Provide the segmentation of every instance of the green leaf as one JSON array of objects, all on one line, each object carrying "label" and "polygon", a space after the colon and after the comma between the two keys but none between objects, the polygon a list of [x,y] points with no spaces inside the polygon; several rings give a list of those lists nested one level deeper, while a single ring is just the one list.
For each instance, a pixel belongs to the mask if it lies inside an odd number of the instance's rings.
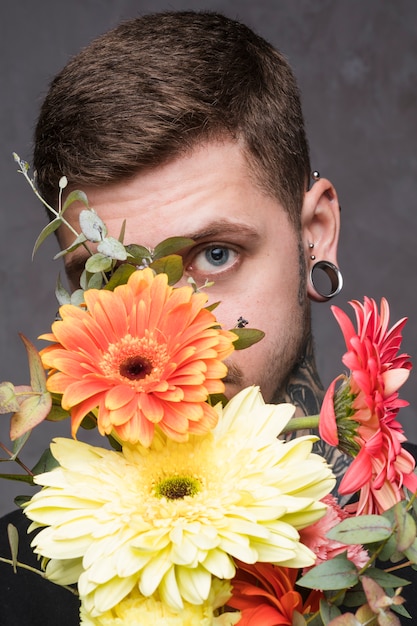
[{"label": "green leaf", "polygon": [[149,266],[158,274],[162,273],[166,273],[168,277],[168,282],[171,286],[175,284],[182,278],[183,272],[183,261],[181,256],[172,254],[171,255],[156,259]]},{"label": "green leaf", "polygon": [[14,573],[17,573],[17,561],[19,542],[19,537],[17,528],[13,524],[9,523],[7,527],[8,540],[9,542],[11,553]]},{"label": "green leaf", "polygon": [[122,243],[124,242],[125,233],[126,225],[126,219],[124,219],[122,223],[122,224],[118,239],[119,242]]},{"label": "green leaf", "polygon": [[368,568],[366,571],[366,576],[376,581],[381,587],[386,588],[396,588],[405,586],[411,583],[405,579],[379,569],[375,568]]},{"label": "green leaf", "polygon": [[13,414],[11,421],[10,438],[13,441],[20,437],[43,421],[47,417],[52,405],[52,400],[48,391],[44,393],[38,393],[26,399],[21,403],[19,411]]},{"label": "green leaf", "polygon": [[15,440],[14,439],[13,446],[13,454],[10,458],[11,461],[15,460],[24,446],[26,442],[29,439],[31,432],[30,430],[23,435]]},{"label": "green leaf", "polygon": [[82,232],[89,241],[94,242],[101,242],[107,235],[107,227],[101,219],[93,209],[85,209],[80,212],[79,219],[80,228]]},{"label": "green leaf", "polygon": [[152,258],[155,260],[164,257],[175,254],[180,251],[193,245],[196,242],[192,239],[183,237],[171,237],[164,240],[158,244],[155,248],[153,252]]},{"label": "green leaf", "polygon": [[378,555],[378,558],[382,561],[386,561],[390,560],[393,555],[397,552],[396,541],[395,537],[391,535],[382,548]]},{"label": "green leaf", "polygon": [[347,559],[344,553],[311,569],[297,582],[298,585],[312,589],[331,590],[336,590],[348,588],[354,586],[358,581],[358,572],[354,564]]},{"label": "green leaf", "polygon": [[232,343],[236,351],[247,348],[263,339],[265,335],[263,331],[255,329],[247,328],[234,328],[230,331],[237,335],[238,339]]},{"label": "green leaf", "polygon": [[340,610],[335,606],[329,603],[325,600],[320,600],[320,614],[323,624],[327,625],[331,620],[337,617],[341,614]]},{"label": "green leaf", "polygon": [[70,305],[71,304],[79,307],[80,305],[84,303],[84,292],[82,289],[78,289],[71,293]]},{"label": "green leaf", "polygon": [[14,474],[0,473],[0,479],[12,480],[13,481],[24,482],[29,484],[33,484],[33,477],[27,474]]},{"label": "green leaf", "polygon": [[32,252],[32,261],[35,254],[38,249],[45,239],[56,230],[57,230],[62,223],[62,220],[59,216],[46,225],[42,230],[35,242]]},{"label": "green leaf", "polygon": [[414,520],[410,514],[405,509],[405,503],[399,502],[394,507],[394,514],[397,527],[396,535],[397,551],[402,552],[411,546],[416,537],[416,525]]},{"label": "green leaf", "polygon": [[82,202],[88,209],[89,205],[89,204],[87,196],[83,191],[79,190],[75,190],[71,192],[70,192],[65,201],[62,209],[61,214],[62,215],[70,205],[77,201],[78,201]]},{"label": "green leaf", "polygon": [[87,279],[86,289],[101,289],[103,284],[103,278],[101,273],[95,273],[90,275],[87,271],[88,281]]},{"label": "green leaf", "polygon": [[105,272],[111,269],[112,265],[112,261],[109,257],[105,255],[100,253],[96,253],[89,257],[86,261],[85,267],[88,272],[92,273],[101,272]]},{"label": "green leaf", "polygon": [[68,418],[69,416],[69,412],[63,409],[60,402],[56,402],[54,398],[53,399],[52,407],[46,419],[47,421],[58,422]]},{"label": "green leaf", "polygon": [[19,495],[14,498],[14,502],[18,508],[19,507],[22,508],[25,503],[31,500],[31,496]]},{"label": "green leaf", "polygon": [[150,262],[152,259],[152,254],[150,250],[146,247],[135,244],[130,244],[124,247],[130,257],[129,262],[137,266],[142,266],[144,261]]},{"label": "green leaf", "polygon": [[121,265],[115,270],[107,284],[102,288],[113,291],[118,285],[126,284],[128,280],[132,273],[136,271],[135,267],[127,263]]},{"label": "green leaf", "polygon": [[72,243],[70,246],[62,250],[56,254],[52,259],[56,260],[66,255],[67,253],[75,251],[78,247],[87,241],[87,239],[83,233],[80,233]]},{"label": "green leaf", "polygon": [[43,473],[48,472],[55,468],[59,466],[58,462],[52,454],[49,447],[42,454],[39,460],[32,469],[33,474],[38,475]]},{"label": "green leaf", "polygon": [[362,622],[358,621],[355,616],[351,613],[347,613],[338,616],[331,622],[331,626],[362,626]]},{"label": "green leaf", "polygon": [[404,550],[404,553],[405,557],[413,563],[417,564],[417,539],[415,539],[413,543],[408,548]]},{"label": "green leaf", "polygon": [[10,382],[5,381],[5,382],[0,383],[0,414],[5,414],[13,412],[19,410],[19,404],[16,397],[15,389],[14,385]]},{"label": "green leaf", "polygon": [[125,248],[123,244],[119,242],[116,238],[110,237],[106,237],[97,245],[97,251],[113,259],[121,261],[125,261],[127,258],[127,253]]},{"label": "green leaf", "polygon": [[382,541],[390,536],[392,532],[392,528],[390,522],[384,517],[377,515],[363,515],[346,519],[339,523],[328,532],[326,536],[331,539],[335,540],[347,545],[354,544],[360,544],[373,543],[377,541]]},{"label": "green leaf", "polygon": [[36,392],[47,392],[46,383],[46,374],[39,353],[35,347],[23,334],[19,333],[19,335],[25,346],[27,352],[29,364],[30,378],[31,388]]},{"label": "green leaf", "polygon": [[69,292],[65,289],[61,281],[60,275],[58,275],[57,281],[55,289],[55,295],[60,306],[64,305],[65,304],[69,304],[71,300],[71,296]]}]

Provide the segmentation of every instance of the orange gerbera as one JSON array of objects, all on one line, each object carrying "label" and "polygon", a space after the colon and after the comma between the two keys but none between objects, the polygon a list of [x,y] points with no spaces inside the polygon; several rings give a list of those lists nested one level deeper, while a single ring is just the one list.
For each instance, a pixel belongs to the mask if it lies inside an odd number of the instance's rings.
[{"label": "orange gerbera", "polygon": [[320,599],[324,597],[322,591],[311,590],[304,601],[299,591],[294,590],[298,573],[298,569],[277,566],[267,563],[246,564],[238,562],[238,569],[235,577],[232,581],[232,596],[227,603],[230,607],[241,611],[241,618],[237,626],[256,626],[260,624],[264,626],[292,626],[294,612],[305,614],[316,612],[319,608]]},{"label": "orange gerbera", "polygon": [[71,412],[72,432],[74,437],[84,417],[92,410],[96,413],[99,432],[105,434],[114,433],[122,441],[150,446],[156,423],[166,435],[177,441],[185,441],[190,433],[196,434],[205,433],[215,425],[218,413],[206,402],[208,394],[224,392],[223,378],[228,370],[222,361],[233,351],[234,333],[220,329],[214,315],[205,308],[207,297],[204,293],[195,293],[191,287],[169,287],[166,274],[156,274],[149,268],[133,273],[126,284],[116,287],[114,291],[92,289],[85,292],[86,311],[70,304],[60,307],[61,319],[52,325],[52,333],[40,337],[55,343],[40,352],[44,366],[51,369],[47,383],[48,391],[62,395],[62,407]]},{"label": "orange gerbera", "polygon": [[[338,446],[355,458],[339,485],[339,494],[350,494],[360,491],[359,501],[350,507],[358,514],[381,513],[403,498],[403,486],[414,492],[417,488],[417,478],[413,473],[415,465],[414,459],[401,445],[406,439],[400,424],[396,419],[399,409],[409,404],[399,398],[398,390],[408,377],[411,363],[407,354],[398,354],[402,338],[401,331],[407,319],[402,319],[388,331],[389,307],[385,299],[381,300],[380,314],[374,300],[365,297],[363,305],[356,301],[350,303],[355,311],[358,329],[356,330],[347,315],[337,307],[331,307],[342,330],[347,348],[342,362],[351,370],[350,376],[338,376],[331,384],[325,396],[320,416],[319,430],[322,438],[331,445]],[[340,379],[342,383],[336,391],[336,384]]]}]

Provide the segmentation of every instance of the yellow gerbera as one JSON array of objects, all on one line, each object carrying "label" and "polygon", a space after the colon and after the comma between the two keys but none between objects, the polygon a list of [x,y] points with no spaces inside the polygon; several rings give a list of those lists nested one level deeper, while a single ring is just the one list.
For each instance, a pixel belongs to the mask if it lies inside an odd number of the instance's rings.
[{"label": "yellow gerbera", "polygon": [[36,523],[32,527],[47,526],[32,541],[36,553],[51,559],[46,574],[57,583],[77,582],[85,609],[94,617],[114,607],[137,585],[144,597],[159,592],[162,601],[177,610],[182,609],[184,601],[199,605],[208,598],[213,577],[231,579],[235,572],[233,557],[250,564],[259,561],[272,562],[290,567],[304,567],[314,564],[315,555],[300,542],[297,530],[314,522],[324,514],[326,507],[319,500],[330,492],[334,484],[332,472],[323,459],[311,452],[315,436],[307,436],[284,442],[276,438],[293,413],[293,405],[266,405],[256,387],[250,387],[237,394],[224,409],[218,406],[219,421],[215,429],[205,435],[191,437],[187,443],[177,443],[159,432],[150,448],[125,445],[122,454],[91,446],[74,440],[58,439],[50,446],[60,465],[57,469],[36,477],[36,483],[47,487],[34,496],[25,509],[27,516]]},{"label": "yellow gerbera", "polygon": [[206,309],[207,294],[195,293],[191,287],[174,288],[168,285],[166,274],[155,275],[150,268],[132,273],[127,284],[119,286],[113,291],[90,289],[84,294],[87,311],[72,305],[65,305],[60,308],[61,319],[52,325],[52,333],[40,337],[55,343],[40,352],[44,366],[51,370],[47,383],[48,391],[62,395],[62,407],[71,412],[72,432],[74,437],[86,413],[94,410],[97,414],[98,428],[101,434],[116,433],[120,440],[147,445],[151,443],[156,423],[170,437],[179,441],[186,440],[189,433],[200,434],[214,427],[217,416],[213,408],[205,402],[209,394],[225,392],[222,380],[228,370],[222,361],[232,352],[236,334],[220,329],[214,315]]},{"label": "yellow gerbera", "polygon": [[213,588],[207,601],[197,606],[185,602],[183,610],[177,611],[161,602],[157,596],[146,597],[140,594],[137,588],[133,589],[131,593],[112,609],[96,617],[91,616],[82,605],[80,610],[81,626],[232,626],[238,623],[241,616],[240,612],[229,612],[216,616],[214,610],[225,605],[231,595],[231,588],[230,583],[214,579]]}]

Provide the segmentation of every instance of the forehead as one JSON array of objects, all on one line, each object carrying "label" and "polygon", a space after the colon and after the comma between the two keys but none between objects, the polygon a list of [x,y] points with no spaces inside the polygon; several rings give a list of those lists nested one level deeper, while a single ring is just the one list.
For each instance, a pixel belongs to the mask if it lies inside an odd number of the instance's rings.
[{"label": "forehead", "polygon": [[[174,236],[185,236],[198,240],[208,238],[239,236],[262,240],[268,233],[272,224],[282,223],[282,228],[290,223],[286,213],[277,199],[265,193],[257,182],[241,147],[236,142],[226,141],[201,145],[186,155],[175,158],[168,163],[137,174],[129,180],[98,188],[84,188],[90,203],[106,224],[110,235],[118,237],[124,220],[126,220],[125,243],[137,243],[153,249],[163,239]],[[72,226],[79,230],[78,217],[81,207],[72,205],[65,214]],[[67,247],[75,236],[67,229],[62,228],[59,235],[61,246]],[[67,261],[86,254],[81,248]]]}]

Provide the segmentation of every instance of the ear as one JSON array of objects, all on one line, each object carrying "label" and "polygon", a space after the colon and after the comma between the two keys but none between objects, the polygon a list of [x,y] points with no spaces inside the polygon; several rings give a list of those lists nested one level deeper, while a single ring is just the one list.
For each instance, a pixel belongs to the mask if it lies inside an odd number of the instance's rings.
[{"label": "ear", "polygon": [[[323,178],[316,181],[311,188],[305,194],[301,215],[301,225],[302,241],[305,254],[307,271],[309,277],[312,268],[317,261],[328,261],[337,267],[337,250],[340,227],[340,208],[336,191],[334,187],[329,180]],[[327,298],[318,293],[309,278],[307,282],[307,293],[312,300],[324,302]]]}]

